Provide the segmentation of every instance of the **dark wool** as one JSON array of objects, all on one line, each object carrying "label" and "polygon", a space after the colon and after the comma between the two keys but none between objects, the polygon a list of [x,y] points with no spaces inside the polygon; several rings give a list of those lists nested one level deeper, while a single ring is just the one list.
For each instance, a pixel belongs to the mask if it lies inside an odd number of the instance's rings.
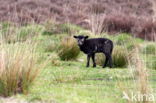
[{"label": "dark wool", "polygon": [[[103,66],[103,67],[107,67],[106,66],[108,62],[109,64],[110,69],[112,66],[112,58],[111,54],[112,56],[113,46],[113,42],[111,40],[104,38],[98,38],[88,39],[87,40],[88,36],[75,36],[73,37],[77,39],[80,50],[84,52],[86,55],[87,53],[87,67],[89,67],[90,57],[92,58],[93,62],[93,67],[96,67],[95,58],[95,53],[104,53],[105,57],[106,55],[106,60]],[[82,44],[81,41],[81,40],[83,40]],[[81,45],[79,43],[80,41]]]}]

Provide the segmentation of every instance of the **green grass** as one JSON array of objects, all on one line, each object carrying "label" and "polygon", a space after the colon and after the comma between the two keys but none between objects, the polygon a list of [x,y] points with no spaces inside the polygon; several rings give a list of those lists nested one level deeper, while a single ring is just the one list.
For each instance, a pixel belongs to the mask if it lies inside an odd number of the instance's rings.
[{"label": "green grass", "polygon": [[[128,102],[126,100],[122,98],[123,94],[123,91],[133,91],[137,88],[135,86],[134,77],[133,79],[130,72],[131,71],[126,68],[112,68],[114,69],[107,68],[103,68],[100,66],[95,67],[97,68],[91,68],[93,67],[87,68],[85,67],[86,63],[86,56],[82,52],[79,56],[78,60],[76,61],[61,61],[57,55],[57,50],[51,51],[53,52],[48,52],[48,53],[44,51],[44,42],[47,42],[47,39],[50,39],[56,43],[60,44],[59,43],[63,36],[61,35],[56,35],[58,36],[51,35],[53,36],[42,36],[37,39],[41,41],[41,43],[39,51],[45,55],[44,59],[45,58],[49,55],[51,56],[51,60],[48,65],[41,73],[30,90],[31,91],[27,94],[29,95],[18,95],[21,99],[21,97],[25,99],[30,102],[40,101],[44,102],[65,103],[124,103]],[[154,91],[156,91],[155,80],[153,75],[156,73],[156,71],[150,71],[151,74],[153,74],[150,79],[150,82]],[[58,62],[58,64],[56,63],[54,62]]]},{"label": "green grass", "polygon": [[[29,91],[27,95],[19,94],[13,97],[21,99],[22,98],[29,102],[34,102],[38,101],[48,103],[126,103],[127,101],[122,98],[123,94],[123,91],[135,91],[136,87],[135,88],[136,83],[133,78],[129,69],[127,68],[112,68],[114,69],[107,68],[103,68],[100,66],[95,67],[97,68],[92,68],[92,61],[89,68],[86,68],[86,55],[85,55],[81,52],[77,60],[71,61],[61,61],[57,54],[57,48],[60,43],[60,40],[65,37],[70,35],[66,34],[61,34],[57,35],[39,35],[37,38],[36,35],[33,39],[39,44],[37,49],[37,53],[39,53],[43,55],[40,61],[39,60],[40,63],[46,60],[50,57],[48,64],[41,72],[33,84],[29,89]],[[156,81],[155,77],[156,71],[151,69],[149,69],[150,79],[150,84],[153,90],[153,94],[154,93],[156,92],[155,80]],[[54,45],[57,47],[56,48],[52,46],[49,51],[46,50],[49,45]],[[111,40],[114,40],[115,36],[111,37],[112,36],[108,36]],[[127,43],[124,40],[125,44],[123,45],[119,45],[123,46]],[[103,35],[105,36],[107,37],[107,35]],[[133,39],[135,38],[130,38]]]},{"label": "green grass", "polygon": [[118,82],[122,80],[124,80],[121,82],[129,82],[131,79],[129,74],[128,76],[128,72],[127,69],[123,70],[119,69],[111,69],[105,68],[107,69],[103,69],[100,67],[96,68],[86,68],[84,64],[76,62],[64,62],[63,61],[62,66],[55,67],[50,65],[46,68],[45,68],[40,76],[32,88],[30,94],[26,96],[26,97],[28,101],[41,100],[45,101],[50,100],[55,101],[59,103],[69,103],[67,102],[74,103],[102,103],[106,103],[110,102],[112,103],[116,101],[124,102],[124,100],[122,100],[122,92],[118,86]]},{"label": "green grass", "polygon": [[[50,63],[49,66],[43,70],[41,74],[31,89],[30,93],[27,95],[23,97],[32,102],[37,101],[41,101],[45,102],[48,101],[52,101],[60,103],[111,103],[115,103],[115,102],[120,103],[124,103],[126,102],[123,98],[122,100],[122,95],[123,89],[119,85],[119,84],[123,84],[121,85],[128,90],[133,90],[132,86],[134,81],[130,74],[128,69],[124,69],[116,68],[112,69],[106,68],[104,69],[99,66],[96,68],[86,68],[84,63],[80,62],[73,61],[69,62],[62,62],[62,66],[52,66]],[[150,82],[154,83],[154,79]],[[153,73],[156,73],[154,70]]]}]

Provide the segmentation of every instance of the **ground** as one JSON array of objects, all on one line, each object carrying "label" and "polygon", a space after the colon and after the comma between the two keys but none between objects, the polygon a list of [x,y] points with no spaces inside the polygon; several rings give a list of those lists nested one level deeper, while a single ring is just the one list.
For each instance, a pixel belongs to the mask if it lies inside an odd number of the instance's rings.
[{"label": "ground", "polygon": [[[50,65],[42,71],[41,75],[39,75],[39,77],[34,84],[30,89],[30,93],[26,95],[18,95],[15,97],[26,99],[26,101],[33,102],[41,101],[47,103],[81,103],[116,103],[126,103],[126,100],[122,98],[123,96],[123,92],[126,91],[132,90],[133,82],[134,82],[133,78],[131,78],[130,74],[131,74],[129,70],[126,68],[112,68],[114,69],[106,68],[104,69],[99,66],[96,68],[86,68],[84,63],[75,61],[76,62],[61,62],[64,63],[60,66],[54,66]],[[152,78],[150,82],[153,84],[153,89],[156,88],[154,84],[155,80],[154,77],[156,72],[154,71],[155,72],[150,72],[153,73],[153,80]]]},{"label": "ground", "polygon": [[[16,103],[20,102],[25,103],[31,102],[54,103],[125,103],[128,101],[125,99],[123,99],[123,92],[125,93],[136,92],[137,88],[136,85],[138,84],[136,78],[134,78],[133,73],[130,68],[126,67],[127,68],[102,68],[100,65],[95,68],[92,67],[86,68],[86,55],[81,52],[77,60],[65,61],[60,60],[60,59],[57,54],[58,51],[56,50],[49,52],[45,51],[44,44],[45,43],[50,39],[55,42],[59,43],[60,38],[63,38],[67,36],[67,35],[60,34],[56,35],[54,34],[50,36],[42,35],[34,39],[35,40],[39,41],[40,45],[38,49],[37,53],[40,53],[44,56],[41,58],[41,62],[47,60],[48,57],[48,59],[47,66],[41,70],[39,75],[38,76],[35,80],[33,84],[29,89],[29,90],[28,94],[18,94],[14,96],[7,98],[0,98],[0,103]],[[156,92],[156,88],[155,81],[156,71],[151,69],[148,69],[149,75],[149,85],[152,89],[153,94],[154,93]]]}]

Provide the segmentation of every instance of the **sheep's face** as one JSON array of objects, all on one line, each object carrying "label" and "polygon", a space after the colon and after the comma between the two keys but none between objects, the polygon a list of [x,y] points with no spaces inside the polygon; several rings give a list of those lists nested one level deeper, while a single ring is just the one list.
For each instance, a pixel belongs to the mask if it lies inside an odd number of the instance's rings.
[{"label": "sheep's face", "polygon": [[80,46],[84,44],[85,40],[89,37],[87,36],[74,36],[74,39],[75,37],[78,43],[79,46],[80,44]]}]

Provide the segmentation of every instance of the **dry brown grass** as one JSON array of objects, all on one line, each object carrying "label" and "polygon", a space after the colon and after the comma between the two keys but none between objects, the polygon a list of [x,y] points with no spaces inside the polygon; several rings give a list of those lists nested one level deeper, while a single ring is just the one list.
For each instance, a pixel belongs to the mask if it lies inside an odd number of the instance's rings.
[{"label": "dry brown grass", "polygon": [[37,76],[40,70],[44,67],[45,63],[42,64],[42,65],[38,63],[39,56],[36,53],[36,48],[35,44],[26,42],[28,43],[20,43],[10,44],[2,43],[0,46],[0,95],[3,96],[9,96],[18,93],[22,93],[27,94],[29,90],[29,88],[32,84]]},{"label": "dry brown grass", "polygon": [[136,51],[137,53],[135,57],[136,57],[136,76],[138,81],[137,85],[138,83],[138,89],[142,94],[146,94],[149,93],[149,85],[148,87],[149,81],[148,76],[148,72],[146,68],[145,63],[144,64],[143,60],[140,59],[138,54],[138,50]]},{"label": "dry brown grass", "polygon": [[[132,74],[133,79],[134,77],[134,94],[138,95],[136,97],[136,101],[134,102],[139,103],[150,103],[148,102],[152,103],[154,101],[150,101],[149,97],[152,93],[152,90],[150,86],[149,79],[149,73],[147,69],[143,59],[141,59],[139,55],[139,51],[138,48],[135,48],[134,52],[133,53],[134,59],[133,57],[134,66],[132,66],[132,63],[130,67],[129,65],[129,69],[133,71]],[[133,103],[133,101],[128,101],[128,103]],[[129,90],[128,92],[130,92]]]}]

